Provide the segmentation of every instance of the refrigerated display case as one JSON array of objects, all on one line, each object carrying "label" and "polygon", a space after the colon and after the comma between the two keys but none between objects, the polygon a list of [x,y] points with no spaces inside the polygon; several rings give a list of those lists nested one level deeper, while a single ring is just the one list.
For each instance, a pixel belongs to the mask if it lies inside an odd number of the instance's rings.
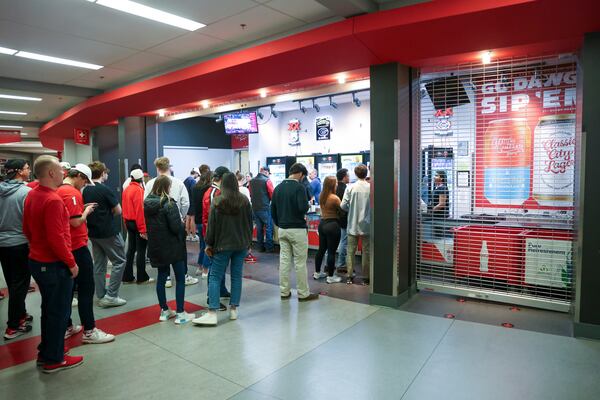
[{"label": "refrigerated display case", "polygon": [[288,156],[282,156],[280,157],[267,157],[266,162],[271,174],[270,179],[272,180],[274,187],[275,187],[285,179],[291,166],[296,162],[296,158]]},{"label": "refrigerated display case", "polygon": [[315,166],[317,170],[319,179],[320,178],[322,182],[328,176],[336,176],[337,171],[339,168],[339,154],[331,154],[329,155],[321,155],[315,156]]},{"label": "refrigerated display case", "polygon": [[362,153],[344,154],[340,154],[340,162],[341,168],[346,168],[350,177],[350,184],[358,181],[354,172],[355,167],[361,164],[368,165],[369,161],[369,152],[360,152]]},{"label": "refrigerated display case", "polygon": [[296,163],[300,163],[304,165],[307,169],[307,171],[312,171],[310,170],[316,169],[315,162],[315,156],[311,155],[305,155],[307,156],[299,155],[301,156],[296,156]]}]

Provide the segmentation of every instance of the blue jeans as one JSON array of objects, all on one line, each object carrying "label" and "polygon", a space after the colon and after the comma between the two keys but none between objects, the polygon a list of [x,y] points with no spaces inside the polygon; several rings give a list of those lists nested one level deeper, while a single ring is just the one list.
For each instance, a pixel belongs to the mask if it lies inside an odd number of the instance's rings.
[{"label": "blue jeans", "polygon": [[[186,265],[185,261],[180,261],[172,265],[175,276],[176,286],[176,301],[177,313],[180,313],[184,311],[185,281]],[[157,278],[156,291],[160,306],[162,310],[167,310],[168,308],[166,297],[165,285],[166,281],[170,274],[170,265],[156,267],[158,271]]]},{"label": "blue jeans", "polygon": [[[224,273],[221,281],[220,284],[220,296],[223,297],[229,295],[229,291],[226,286],[225,281],[225,275]],[[213,262],[213,258],[212,258],[205,253],[204,256],[204,261],[203,263],[204,267],[209,269],[209,271],[212,267]],[[211,277],[210,273],[209,273],[208,280],[207,296],[209,296],[210,292],[210,285]]]},{"label": "blue jeans", "polygon": [[338,258],[336,263],[336,267],[340,267],[346,264],[347,248],[347,242],[348,238],[346,229],[341,229],[341,239],[337,250],[338,252]]},{"label": "blue jeans", "polygon": [[213,262],[209,274],[209,310],[219,310],[220,298],[217,294],[219,291],[219,282],[223,281],[228,264],[231,264],[231,292],[230,305],[238,307],[241,299],[242,285],[243,263],[248,253],[246,249],[235,251],[222,251],[213,255]]},{"label": "blue jeans", "polygon": [[61,363],[64,359],[64,337],[71,308],[71,301],[73,286],[73,279],[66,265],[61,262],[43,263],[29,259],[29,265],[32,275],[39,287],[42,299],[41,308],[41,341],[38,347],[39,355],[42,359],[49,363]]},{"label": "blue jeans", "polygon": [[[256,225],[257,239],[257,243],[260,248],[264,247],[268,250],[273,250],[273,226],[272,221],[271,214],[270,210],[264,210],[260,211],[253,211],[254,220]],[[263,234],[263,228],[265,232]]]},{"label": "blue jeans", "polygon": [[205,249],[206,245],[202,232],[202,225],[200,225],[199,224],[197,233],[199,238],[199,249],[198,260],[197,262],[199,266],[202,266],[204,261],[205,255]]}]

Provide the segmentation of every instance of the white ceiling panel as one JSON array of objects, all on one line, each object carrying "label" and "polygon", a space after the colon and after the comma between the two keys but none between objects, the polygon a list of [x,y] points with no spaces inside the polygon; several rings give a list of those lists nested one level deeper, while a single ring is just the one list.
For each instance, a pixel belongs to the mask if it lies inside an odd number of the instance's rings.
[{"label": "white ceiling panel", "polygon": [[[137,76],[137,73],[133,73],[129,71],[126,71],[109,67],[106,67],[96,71],[91,71],[79,76],[77,79],[89,81],[98,83],[98,88],[107,88],[115,85],[120,82],[124,82],[132,80]],[[69,81],[68,85],[76,85]]]},{"label": "white ceiling panel", "polygon": [[76,86],[88,88],[99,89],[105,89],[111,86],[111,84],[103,81],[94,81],[79,79],[73,79],[75,80],[68,81],[67,84],[72,86]]},{"label": "white ceiling panel", "polygon": [[237,43],[232,42],[219,39],[198,33],[193,32],[149,49],[147,51],[165,56],[188,60],[196,59],[206,55],[232,47],[237,46]]},{"label": "white ceiling panel", "polygon": [[174,64],[181,64],[183,60],[145,52],[139,52],[139,53],[110,65],[109,67],[121,70],[133,72],[137,72],[137,74],[145,74],[160,70]]},{"label": "white ceiling panel", "polygon": [[3,20],[0,24],[0,46],[74,60],[103,65],[107,65],[137,53],[131,49],[60,33]]},{"label": "white ceiling panel", "polygon": [[68,66],[37,61],[6,55],[0,54],[0,75],[4,77],[14,78],[62,84],[69,80],[74,79],[79,76],[87,70],[79,68]]},{"label": "white ceiling panel", "polygon": [[[190,19],[208,25],[217,21],[233,15],[238,14],[257,5],[253,0],[171,0],[167,1],[163,0],[135,0],[143,4]],[[201,28],[198,32],[202,31],[205,28]]]},{"label": "white ceiling panel", "polygon": [[313,0],[296,0],[292,1],[286,0],[271,0],[266,5],[267,7],[272,8],[295,18],[300,19],[306,22],[314,22],[331,17],[336,15],[330,10],[317,2]]},{"label": "white ceiling panel", "polygon": [[[267,7],[259,5],[240,14],[227,18],[216,23],[203,28],[203,33],[225,40],[233,41],[241,44],[293,29],[305,24],[301,21],[290,17]],[[246,24],[244,29],[239,25]]]}]

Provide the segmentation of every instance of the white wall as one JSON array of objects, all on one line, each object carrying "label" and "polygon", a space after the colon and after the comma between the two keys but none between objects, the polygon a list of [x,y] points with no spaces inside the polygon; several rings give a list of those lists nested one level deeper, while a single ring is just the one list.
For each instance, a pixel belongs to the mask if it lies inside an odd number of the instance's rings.
[{"label": "white wall", "polygon": [[[339,104],[337,110],[330,107],[321,107],[320,113],[309,107],[305,115],[298,110],[284,112],[276,119],[265,114],[268,122],[259,124],[259,135],[250,135],[249,148],[251,169],[252,173],[257,173],[257,162],[264,164],[268,156],[298,155],[306,155],[314,153],[330,154],[359,152],[370,149],[370,104],[369,100],[363,100],[361,107],[357,107],[352,103]],[[316,140],[315,119],[320,116],[330,116],[332,120],[331,140],[321,141]],[[300,146],[289,146],[287,126],[290,119],[297,119],[301,122]]]},{"label": "white wall", "polygon": [[64,149],[62,155],[62,161],[68,162],[72,165],[79,163],[88,164],[92,162],[92,145],[85,145],[75,144],[72,139],[65,139],[64,144]]}]

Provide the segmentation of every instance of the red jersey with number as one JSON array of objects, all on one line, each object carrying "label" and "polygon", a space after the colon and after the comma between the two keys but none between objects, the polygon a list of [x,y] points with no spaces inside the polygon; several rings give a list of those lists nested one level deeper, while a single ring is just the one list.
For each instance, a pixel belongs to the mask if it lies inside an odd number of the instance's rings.
[{"label": "red jersey with number", "polygon": [[[84,211],[84,206],[82,194],[80,190],[78,190],[69,184],[63,184],[57,189],[57,193],[62,199],[67,209],[70,219],[80,218]],[[87,246],[88,236],[87,226],[85,222],[77,227],[70,226],[71,244],[72,250],[74,251],[84,246]]]}]

